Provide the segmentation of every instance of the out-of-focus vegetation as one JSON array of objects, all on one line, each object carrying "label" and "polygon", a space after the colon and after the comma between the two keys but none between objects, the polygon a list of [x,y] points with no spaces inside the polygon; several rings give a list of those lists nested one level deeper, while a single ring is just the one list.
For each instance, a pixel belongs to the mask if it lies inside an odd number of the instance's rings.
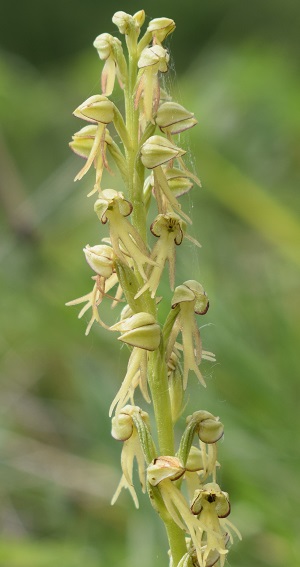
[{"label": "out-of-focus vegetation", "polygon": [[[296,0],[244,3],[233,0],[174,3],[167,1],[123,4],[88,2],[30,2],[6,5],[6,17],[1,18],[0,87],[0,115],[1,281],[1,370],[0,567],[97,566],[139,566],[166,565],[165,534],[144,498],[137,512],[126,493],[112,509],[109,502],[119,478],[120,445],[110,438],[109,406],[125,367],[125,355],[103,330],[94,328],[87,339],[84,335],[86,320],[78,322],[76,308],[65,308],[63,303],[89,291],[91,274],[81,251],[86,243],[95,244],[104,235],[86,197],[88,180],[74,185],[72,181],[81,164],[68,150],[67,141],[80,126],[70,111],[99,88],[100,63],[91,45],[95,35],[105,31],[115,33],[109,19],[117,8],[132,12],[144,6],[148,17],[172,16],[178,24],[170,45],[179,73],[171,72],[168,82],[179,102],[195,112],[200,124],[181,143],[193,152],[193,165],[202,180],[203,189],[194,189],[183,201],[193,218],[193,232],[203,245],[199,254],[189,244],[179,248],[177,280],[199,278],[209,293],[211,305],[202,333],[205,347],[216,352],[218,364],[204,366],[208,384],[206,391],[194,380],[188,407],[190,412],[203,407],[220,416],[225,425],[225,438],[220,453],[222,486],[231,493],[233,521],[243,532],[243,541],[233,548],[229,564],[246,567],[283,567],[300,563],[299,418],[299,272],[300,257],[299,180],[300,126],[299,109],[300,84],[297,65],[300,6]],[[103,319],[115,320],[108,303],[102,312]],[[117,177],[107,179],[107,186],[117,187]]]}]

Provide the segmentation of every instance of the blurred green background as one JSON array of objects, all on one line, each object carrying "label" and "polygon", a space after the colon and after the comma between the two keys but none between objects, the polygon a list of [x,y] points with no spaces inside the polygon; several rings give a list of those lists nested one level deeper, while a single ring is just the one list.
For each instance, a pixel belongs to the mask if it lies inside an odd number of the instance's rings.
[{"label": "blurred green background", "polygon": [[[90,178],[74,185],[73,178],[83,163],[69,152],[68,141],[81,126],[71,113],[87,97],[98,92],[101,64],[91,43],[100,32],[116,33],[110,18],[117,9],[133,13],[144,7],[148,19],[165,15],[174,19],[178,27],[168,42],[173,61],[167,82],[177,100],[195,113],[200,124],[178,141],[191,152],[190,165],[202,179],[203,189],[195,189],[184,199],[184,206],[193,219],[193,235],[204,245],[199,253],[185,243],[178,251],[177,283],[194,278],[203,282],[212,303],[202,333],[205,348],[216,353],[218,363],[203,365],[208,385],[206,391],[191,377],[188,413],[203,408],[220,416],[225,425],[225,437],[219,451],[221,485],[231,494],[233,522],[241,529],[244,539],[232,548],[228,563],[233,567],[283,567],[300,564],[299,415],[299,305],[300,231],[298,190],[300,177],[299,50],[300,3],[295,0],[273,1],[207,0],[124,2],[87,0],[45,1],[28,0],[4,5],[0,25],[0,106],[1,290],[0,475],[0,567],[102,566],[145,567],[166,565],[166,542],[163,528],[144,497],[140,496],[140,511],[135,510],[128,494],[124,492],[113,509],[109,503],[120,476],[120,445],[111,439],[108,409],[126,367],[126,356],[101,328],[93,328],[88,338],[83,335],[88,319],[77,321],[77,308],[65,308],[65,302],[90,291],[91,273],[82,254],[83,245],[97,243],[105,234],[92,211],[92,202],[86,198]],[[116,320],[107,302],[102,312],[104,320]],[[107,177],[107,186],[117,187],[118,179]],[[168,295],[167,281],[161,287],[162,295]]]}]

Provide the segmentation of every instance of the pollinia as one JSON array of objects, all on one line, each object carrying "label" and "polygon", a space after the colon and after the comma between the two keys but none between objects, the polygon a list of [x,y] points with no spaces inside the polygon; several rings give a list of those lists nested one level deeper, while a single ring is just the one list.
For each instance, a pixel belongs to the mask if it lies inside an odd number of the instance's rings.
[{"label": "pollinia", "polygon": [[[86,123],[73,137],[69,147],[86,161],[74,180],[80,180],[91,168],[96,174],[89,195],[94,197],[94,210],[100,223],[107,226],[107,237],[100,242],[84,248],[85,257],[94,273],[91,291],[84,296],[71,301],[67,305],[83,304],[79,317],[89,311],[91,315],[86,334],[96,322],[107,331],[118,334],[118,340],[127,345],[129,356],[127,371],[109,410],[112,421],[112,436],[123,443],[121,457],[122,476],[112,500],[113,505],[123,488],[128,489],[137,508],[139,506],[133,480],[133,468],[136,460],[140,485],[165,524],[169,543],[170,566],[223,567],[234,534],[241,535],[228,518],[230,511],[229,495],[217,485],[217,442],[222,438],[224,430],[219,418],[202,409],[187,417],[185,429],[178,448],[174,444],[174,428],[185,407],[184,396],[190,375],[195,375],[204,387],[205,381],[199,369],[202,359],[214,361],[214,354],[203,349],[196,316],[205,316],[209,306],[208,296],[199,282],[188,279],[175,287],[175,258],[177,249],[185,238],[199,245],[189,234],[190,218],[182,209],[178,199],[200,181],[187,167],[184,160],[185,151],[177,145],[176,136],[198,124],[194,114],[175,102],[161,86],[161,78],[168,70],[170,55],[164,44],[165,38],[175,30],[175,22],[167,18],[152,19],[141,37],[145,14],[143,9],[132,16],[120,11],[113,15],[113,21],[124,41],[107,33],[97,36],[94,45],[103,64],[101,78],[101,94],[92,95],[74,111],[74,115]],[[99,312],[102,301],[110,301],[120,313],[117,324],[110,326],[103,321]],[[119,172],[121,191],[103,187],[102,176],[104,169],[111,173],[111,162]],[[148,413],[135,404],[135,395],[138,388],[147,404],[152,403],[154,416],[152,425]],[[168,268],[171,294],[167,299],[158,295],[161,277]],[[111,98],[117,80],[124,94],[124,109],[119,110]],[[169,304],[169,312],[163,325],[159,324],[158,313],[163,302]],[[148,238],[151,231],[154,244],[150,250]],[[156,216],[148,221],[148,213],[154,209]]]}]

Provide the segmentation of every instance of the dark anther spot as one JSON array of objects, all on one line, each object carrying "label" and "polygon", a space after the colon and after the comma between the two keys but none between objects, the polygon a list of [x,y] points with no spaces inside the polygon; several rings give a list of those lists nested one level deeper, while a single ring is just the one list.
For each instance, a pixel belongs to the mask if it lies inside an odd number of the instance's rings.
[{"label": "dark anther spot", "polygon": [[207,499],[208,502],[210,503],[215,502],[216,498],[217,497],[213,494],[210,494]]}]

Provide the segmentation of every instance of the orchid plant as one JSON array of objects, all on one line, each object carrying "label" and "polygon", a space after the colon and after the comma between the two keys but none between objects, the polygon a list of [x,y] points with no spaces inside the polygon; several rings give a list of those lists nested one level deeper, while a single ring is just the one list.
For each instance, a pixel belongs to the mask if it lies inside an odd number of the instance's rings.
[{"label": "orchid plant", "polygon": [[[170,566],[175,567],[200,567],[223,566],[235,533],[240,538],[239,532],[228,519],[230,512],[229,496],[217,483],[217,443],[223,436],[224,428],[219,418],[202,409],[187,417],[185,429],[178,448],[174,442],[174,428],[185,407],[184,396],[190,374],[194,374],[204,387],[205,381],[198,367],[203,359],[214,361],[214,353],[204,350],[196,318],[207,313],[209,306],[207,294],[200,282],[188,280],[175,287],[176,251],[185,237],[199,246],[189,233],[190,218],[182,209],[178,198],[200,182],[184,163],[185,151],[177,145],[174,137],[198,124],[194,114],[175,102],[161,87],[161,76],[168,71],[170,56],[164,45],[165,38],[175,30],[175,22],[168,18],[157,18],[150,21],[145,33],[140,36],[146,13],[142,10],[132,16],[121,11],[114,14],[113,21],[125,42],[107,33],[100,34],[93,43],[103,64],[101,78],[101,93],[91,96],[74,111],[74,115],[87,123],[73,137],[69,147],[86,161],[74,180],[79,180],[92,168],[96,172],[89,196],[95,195],[94,210],[100,222],[108,228],[107,237],[92,246],[86,245],[84,252],[87,261],[94,273],[92,291],[66,305],[84,304],[78,317],[90,310],[91,315],[86,334],[96,322],[108,332],[119,333],[118,340],[128,345],[129,357],[127,370],[108,412],[112,420],[112,437],[123,442],[121,457],[122,476],[112,500],[113,505],[124,487],[131,493],[135,507],[139,506],[133,479],[135,461],[142,490],[148,493],[151,503],[165,525],[169,543]],[[103,187],[102,178],[104,169],[111,173],[109,162],[114,162],[124,186],[122,191]],[[123,306],[116,324],[110,326],[102,320],[99,310],[103,300],[112,301],[112,307]],[[124,114],[120,111],[110,98],[114,90],[116,78],[124,94]],[[157,294],[167,263],[171,295],[163,299]],[[134,404],[138,387],[146,403],[153,405],[152,424],[147,412]],[[169,302],[169,313],[163,325],[157,320],[161,301]],[[150,250],[148,238],[150,232],[155,236],[155,243]],[[148,221],[148,216],[156,208],[156,217]]]}]

